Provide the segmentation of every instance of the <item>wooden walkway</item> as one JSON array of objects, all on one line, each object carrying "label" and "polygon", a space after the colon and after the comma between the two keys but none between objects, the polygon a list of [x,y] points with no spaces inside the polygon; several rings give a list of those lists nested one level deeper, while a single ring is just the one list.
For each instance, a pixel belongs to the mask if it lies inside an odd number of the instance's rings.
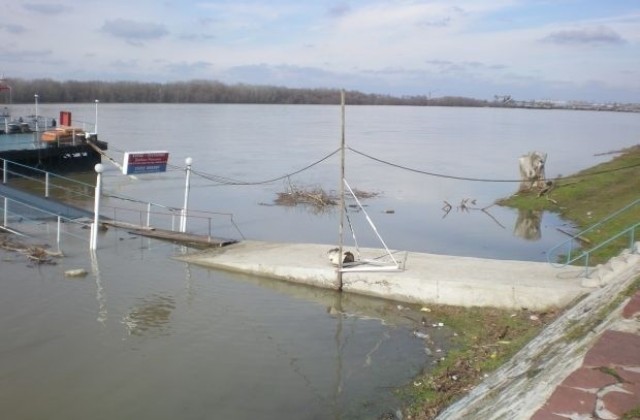
[{"label": "wooden walkway", "polygon": [[184,233],[175,231],[137,225],[124,222],[120,222],[112,220],[101,221],[102,225],[124,229],[133,234],[176,243],[201,248],[221,247],[236,243],[238,241],[231,239],[217,238],[206,235],[201,235],[190,233]]}]

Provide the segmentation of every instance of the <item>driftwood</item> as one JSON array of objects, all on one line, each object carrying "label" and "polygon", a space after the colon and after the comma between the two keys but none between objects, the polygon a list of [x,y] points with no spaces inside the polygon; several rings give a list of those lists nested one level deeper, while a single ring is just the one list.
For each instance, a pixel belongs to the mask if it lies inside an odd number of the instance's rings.
[{"label": "driftwood", "polygon": [[[290,184],[288,184],[286,191],[277,193],[277,197],[274,201],[274,205],[287,206],[307,205],[317,211],[321,211],[339,204],[339,195],[334,191],[327,191],[322,188],[317,186],[307,187],[302,187]],[[353,192],[358,199],[364,199],[377,197],[378,193],[365,191],[354,189]]]},{"label": "driftwood", "polygon": [[29,261],[38,264],[55,264],[51,257],[63,257],[64,255],[60,252],[54,252],[49,250],[44,246],[31,246],[4,239],[0,241],[0,248],[12,252],[16,252],[26,256]]},{"label": "driftwood", "polygon": [[593,244],[592,243],[590,240],[581,236],[575,236],[569,232],[566,231],[558,227],[556,227],[557,230],[562,233],[566,235],[576,239],[584,244],[589,245]]},{"label": "driftwood", "polygon": [[[476,211],[480,211],[484,213],[488,216],[499,226],[505,230],[505,226],[496,219],[493,215],[489,213],[488,209],[494,205],[492,204],[482,208],[476,207],[477,199],[466,198],[461,200],[460,204],[455,208],[459,211],[464,213],[468,213],[472,210]],[[453,208],[454,207],[448,201],[444,200],[444,204],[445,204],[442,208],[444,214],[442,218],[446,218]]]}]

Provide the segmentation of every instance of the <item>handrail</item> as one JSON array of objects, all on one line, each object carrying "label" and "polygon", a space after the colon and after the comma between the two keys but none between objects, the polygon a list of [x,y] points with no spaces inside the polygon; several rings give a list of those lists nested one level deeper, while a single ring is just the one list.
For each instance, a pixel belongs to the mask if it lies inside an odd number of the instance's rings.
[{"label": "handrail", "polygon": [[[49,197],[50,184],[49,179],[51,174],[52,175],[71,184],[75,184],[83,188],[94,189],[94,185],[90,184],[40,169],[5,159],[0,158],[0,169],[5,173],[3,177],[6,183],[6,175],[9,174],[36,182],[41,182],[37,178],[18,172],[9,169],[9,164],[28,169],[31,171],[45,175],[45,196]],[[151,225],[151,215],[163,215],[159,212],[153,212],[152,207],[163,209],[169,212],[164,215],[173,216],[182,209],[175,207],[146,201],[120,194],[108,193],[103,192],[102,196],[106,197],[145,206],[146,210],[127,209],[113,206],[114,212],[117,208],[122,211],[127,211],[139,213],[142,221],[142,214],[146,214],[146,227]],[[243,240],[245,239],[244,235],[235,221],[232,213],[216,212],[193,209],[188,217],[193,220],[202,220],[207,221],[209,234],[211,237],[212,221],[212,216],[223,216],[228,217],[230,223]],[[61,190],[88,197],[89,196],[81,191],[59,185],[53,185],[53,187]],[[174,229],[173,222],[171,229]]]},{"label": "handrail", "polygon": [[[640,222],[628,227],[591,248],[583,251],[572,257],[574,250],[574,245],[579,238],[585,234],[592,231],[615,218],[626,211],[640,204],[640,199],[637,199],[618,210],[612,213],[595,224],[574,235],[574,236],[549,249],[547,253],[547,261],[552,265],[556,267],[564,267],[583,258],[585,259],[585,269],[588,275],[589,260],[592,254],[606,245],[630,232],[630,243],[629,248],[633,250],[633,245],[635,238],[635,229],[640,226]],[[560,264],[556,259],[559,251],[561,248],[566,249],[566,260]]]}]

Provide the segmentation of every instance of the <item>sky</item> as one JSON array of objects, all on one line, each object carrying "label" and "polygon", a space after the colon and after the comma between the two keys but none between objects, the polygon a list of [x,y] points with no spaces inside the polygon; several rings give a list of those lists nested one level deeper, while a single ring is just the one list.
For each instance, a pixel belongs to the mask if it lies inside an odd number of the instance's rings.
[{"label": "sky", "polygon": [[299,88],[335,88],[398,96],[426,95],[430,97],[461,96],[492,100],[495,95],[509,95],[517,100],[541,100],[640,103],[640,0],[246,0],[1,0],[3,18],[0,22],[0,76],[31,79],[167,82],[197,80],[214,80],[229,84],[272,85]]}]

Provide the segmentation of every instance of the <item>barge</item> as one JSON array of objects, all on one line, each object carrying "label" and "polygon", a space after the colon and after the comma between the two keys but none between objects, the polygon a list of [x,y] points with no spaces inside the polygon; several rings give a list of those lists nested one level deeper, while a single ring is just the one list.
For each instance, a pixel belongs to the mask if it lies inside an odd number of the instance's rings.
[{"label": "barge", "polygon": [[[26,175],[33,175],[39,172],[32,169],[57,173],[64,173],[92,171],[97,163],[101,163],[102,151],[107,150],[108,146],[106,142],[98,140],[98,133],[92,133],[71,125],[71,113],[61,110],[59,122],[65,123],[58,125],[56,119],[32,115],[16,119],[12,118],[6,107],[0,113],[0,173],[3,177],[6,169],[8,176],[17,174]],[[10,169],[6,168],[9,163]]]}]

